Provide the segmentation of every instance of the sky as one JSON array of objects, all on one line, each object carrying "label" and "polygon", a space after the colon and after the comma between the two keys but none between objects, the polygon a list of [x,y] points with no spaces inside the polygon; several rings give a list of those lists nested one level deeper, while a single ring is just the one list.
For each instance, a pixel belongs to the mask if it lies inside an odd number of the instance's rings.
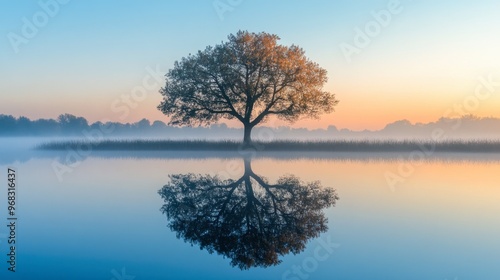
[{"label": "sky", "polygon": [[[162,101],[158,90],[163,86],[165,74],[177,60],[206,47],[226,40],[229,34],[242,30],[277,34],[284,45],[300,45],[308,57],[327,70],[329,79],[324,90],[334,93],[340,101],[334,113],[322,116],[319,120],[298,120],[293,127],[325,128],[330,125],[357,130],[382,128],[388,123],[403,119],[416,123],[434,121],[440,118],[472,114],[481,117],[500,117],[500,19],[498,12],[500,5],[497,0],[455,1],[407,0],[272,1],[254,0],[103,1],[63,0],[13,1],[0,0],[0,113],[33,118],[56,118],[59,114],[68,113],[84,117],[91,121],[107,121],[135,122],[144,119],[169,121],[156,107]],[[270,125],[284,125],[279,121],[271,121]]]}]

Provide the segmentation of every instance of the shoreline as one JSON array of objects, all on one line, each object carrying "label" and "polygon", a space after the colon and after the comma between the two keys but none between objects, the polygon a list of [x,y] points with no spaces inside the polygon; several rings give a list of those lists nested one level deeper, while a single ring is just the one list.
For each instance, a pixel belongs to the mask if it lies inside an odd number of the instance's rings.
[{"label": "shoreline", "polygon": [[459,141],[455,140],[451,141],[436,142],[428,141],[390,141],[386,140],[382,141],[362,141],[346,140],[324,141],[281,141],[263,142],[257,141],[246,147],[241,142],[235,141],[178,140],[105,140],[99,141],[72,140],[68,141],[56,141],[39,144],[35,148],[36,150],[49,151],[74,150],[86,150],[91,149],[97,151],[214,151],[237,152],[245,153],[252,152],[300,152],[357,153],[404,152],[421,152],[426,154],[433,153],[500,153],[500,141],[479,140],[477,141]]}]

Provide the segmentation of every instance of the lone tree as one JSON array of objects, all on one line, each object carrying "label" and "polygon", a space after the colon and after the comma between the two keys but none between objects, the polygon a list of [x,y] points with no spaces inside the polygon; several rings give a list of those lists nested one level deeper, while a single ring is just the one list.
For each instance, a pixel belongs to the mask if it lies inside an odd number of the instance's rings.
[{"label": "lone tree", "polygon": [[243,30],[228,36],[228,41],[214,46],[209,46],[204,50],[175,62],[174,68],[168,71],[165,86],[160,91],[164,99],[158,107],[164,114],[171,117],[169,125],[208,125],[222,119],[238,119],[244,125],[244,145],[251,145],[251,129],[272,115],[291,123],[302,117],[318,118],[320,114],[332,112],[338,101],[333,94],[323,91],[323,86],[327,81],[327,71],[307,58],[303,49],[295,45],[285,46],[278,44],[279,36],[266,33],[251,33]]}]

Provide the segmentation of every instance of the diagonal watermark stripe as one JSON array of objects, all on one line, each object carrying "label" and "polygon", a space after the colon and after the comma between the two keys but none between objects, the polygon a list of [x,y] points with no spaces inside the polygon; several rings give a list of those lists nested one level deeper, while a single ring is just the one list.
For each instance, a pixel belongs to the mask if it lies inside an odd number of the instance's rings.
[{"label": "diagonal watermark stripe", "polygon": [[110,279],[112,280],[134,280],[135,278],[135,276],[129,275],[126,273],[126,269],[124,267],[121,269],[121,273],[117,273],[119,272],[114,269],[110,271],[113,275],[114,277]]}]

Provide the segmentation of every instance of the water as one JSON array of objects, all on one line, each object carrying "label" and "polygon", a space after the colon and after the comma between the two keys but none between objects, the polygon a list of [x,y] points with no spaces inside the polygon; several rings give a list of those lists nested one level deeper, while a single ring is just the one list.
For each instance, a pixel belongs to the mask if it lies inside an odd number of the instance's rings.
[{"label": "water", "polygon": [[[397,160],[397,156],[329,156],[309,154],[255,157],[251,162],[251,171],[271,184],[277,184],[280,177],[293,175],[305,185],[318,180],[322,190],[334,190],[339,197],[334,206],[311,210],[305,204],[296,214],[311,212],[310,224],[318,224],[321,217],[327,218],[327,230],[312,238],[299,233],[290,240],[304,238],[305,249],[301,253],[278,256],[282,263],[266,267],[250,267],[247,271],[231,265],[230,250],[236,248],[260,248],[254,244],[230,244],[224,248],[226,257],[214,250],[213,254],[199,248],[198,237],[192,246],[168,227],[169,219],[160,209],[167,203],[158,192],[171,181],[170,174],[184,174],[217,175],[222,180],[237,180],[245,175],[243,158],[213,154],[181,155],[177,153],[136,156],[130,153],[92,153],[80,161],[59,179],[54,170],[54,163],[62,162],[66,154],[25,152],[20,160],[15,157],[20,148],[8,151],[4,149],[0,165],[2,190],[7,188],[6,174],[8,166],[16,168],[18,185],[17,202],[17,260],[15,273],[7,272],[6,215],[6,191],[2,191],[0,203],[1,243],[0,279],[294,279],[500,279],[500,247],[499,160],[487,155],[445,155],[432,157],[421,162]],[[200,213],[189,207],[177,213],[179,217],[188,218]],[[212,231],[213,238],[203,240],[214,246],[222,234]],[[399,176],[396,184],[388,184],[387,173]],[[257,195],[266,196],[262,190],[254,179],[253,188]],[[217,204],[217,197],[205,192],[210,197],[204,202]],[[272,214],[261,213],[265,221],[271,221]],[[246,205],[245,192],[241,191],[242,205]],[[192,232],[203,233],[198,227],[192,225]],[[274,230],[270,236],[279,236],[280,230]],[[289,203],[289,198],[280,203]]]}]

